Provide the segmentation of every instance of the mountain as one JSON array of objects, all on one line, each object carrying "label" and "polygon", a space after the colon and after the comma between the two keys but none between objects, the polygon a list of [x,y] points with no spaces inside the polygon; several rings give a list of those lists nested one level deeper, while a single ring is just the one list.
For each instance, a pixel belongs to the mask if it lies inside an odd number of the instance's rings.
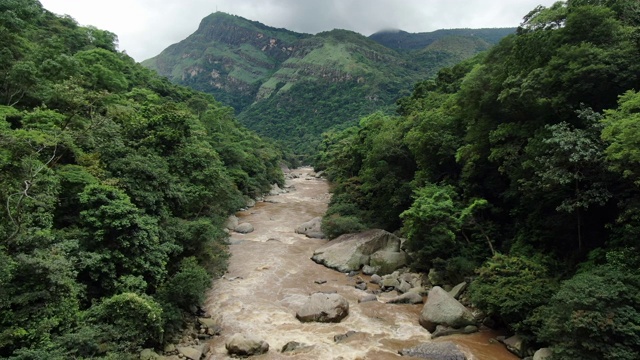
[{"label": "mountain", "polygon": [[485,41],[491,45],[495,45],[505,36],[515,33],[516,28],[486,28],[482,29],[443,29],[430,32],[414,33],[410,33],[400,30],[385,30],[372,34],[369,38],[385,46],[399,51],[418,50],[422,49],[437,41],[451,36],[455,36],[469,38],[476,38]]},{"label": "mountain", "polygon": [[239,110],[245,108],[251,104],[259,88],[297,48],[295,44],[300,40],[311,36],[282,29],[272,28],[257,22],[220,12],[216,12],[204,18],[196,32],[177,44],[171,45],[158,56],[142,62],[143,66],[153,69],[173,82],[212,94],[219,100]]},{"label": "mountain", "polygon": [[[212,94],[220,101],[234,107],[241,122],[258,133],[281,141],[300,154],[309,154],[314,151],[322,133],[331,128],[353,125],[362,116],[376,111],[393,112],[398,98],[408,95],[414,83],[434,77],[440,68],[453,65],[491,47],[494,38],[501,37],[513,30],[493,29],[478,30],[482,37],[470,30],[439,31],[427,41],[425,35],[397,32],[394,37],[387,33],[379,33],[369,38],[355,32],[344,30],[334,30],[312,35],[272,27],[222,12],[216,12],[203,19],[197,31],[182,41],[169,47],[153,58],[146,60],[141,64],[169,78],[173,82]],[[404,49],[391,45],[400,41],[400,36],[421,39],[423,46]]]}]

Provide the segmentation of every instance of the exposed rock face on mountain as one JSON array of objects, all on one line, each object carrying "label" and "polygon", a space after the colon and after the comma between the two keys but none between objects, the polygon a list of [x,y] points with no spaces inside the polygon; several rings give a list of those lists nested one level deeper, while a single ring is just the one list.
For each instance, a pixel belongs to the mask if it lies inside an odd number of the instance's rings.
[{"label": "exposed rock face on mountain", "polygon": [[[144,61],[143,65],[155,70],[173,81],[214,95],[216,99],[235,108],[244,124],[263,135],[282,140],[301,152],[310,151],[318,142],[320,133],[336,125],[354,123],[362,116],[378,110],[393,111],[398,97],[407,95],[414,83],[434,76],[441,67],[452,65],[490,47],[491,35],[479,36],[470,30],[463,32],[443,32],[433,35],[402,33],[403,37],[374,35],[371,39],[351,31],[334,30],[311,35],[271,27],[233,15],[217,12],[203,19],[197,31],[182,41],[169,47],[156,57]],[[418,37],[410,51],[392,44],[414,35]],[[503,29],[486,30],[498,39],[508,33]]]},{"label": "exposed rock face on mountain", "polygon": [[202,20],[197,31],[182,41],[170,46],[157,56],[141,63],[146,66],[169,78],[172,82],[182,84],[214,95],[216,99],[239,109],[243,109],[251,103],[261,85],[293,52],[296,48],[295,44],[298,40],[310,36],[282,29],[277,29],[239,17],[217,12],[206,17]]}]

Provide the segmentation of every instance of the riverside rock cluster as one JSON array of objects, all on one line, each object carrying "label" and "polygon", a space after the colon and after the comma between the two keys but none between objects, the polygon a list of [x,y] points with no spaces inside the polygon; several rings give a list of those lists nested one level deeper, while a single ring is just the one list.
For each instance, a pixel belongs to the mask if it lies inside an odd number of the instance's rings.
[{"label": "riverside rock cluster", "polygon": [[[397,304],[424,304],[420,313],[415,320],[430,333],[432,338],[454,334],[466,334],[478,331],[478,327],[484,319],[484,315],[475,313],[463,305],[467,286],[466,282],[453,286],[434,281],[438,274],[425,275],[409,272],[406,267],[410,257],[403,248],[404,240],[386,231],[374,229],[357,234],[347,234],[327,242],[314,251],[312,259],[316,262],[344,273],[361,295],[356,297],[357,303],[349,303],[354,300],[353,292],[342,294],[340,289],[310,293],[305,301],[290,308],[298,322],[340,323],[349,317],[349,309],[365,302],[377,302],[393,308]],[[231,357],[250,357],[276,351],[293,356],[313,351],[320,344],[308,344],[293,340],[276,350],[266,341],[252,333],[240,332],[225,333],[224,349],[210,349],[205,339],[223,332],[221,319],[201,316],[196,319],[193,334],[188,334],[179,344],[167,346],[163,357],[147,349],[143,355],[148,359],[189,359],[196,360],[215,359],[223,350]],[[427,342],[410,348],[398,349],[399,355],[429,359],[467,359],[465,351],[453,342]],[[325,237],[321,232],[321,217],[302,222],[295,228],[295,232],[316,239]],[[334,343],[364,342],[369,333],[356,329],[334,335]],[[515,338],[500,339],[514,353],[523,354],[522,342]],[[230,231],[239,232],[240,221],[234,216],[228,220],[227,227]],[[315,285],[324,285],[329,279],[315,279]],[[232,282],[235,277],[224,277]],[[538,357],[547,354],[543,352]]]}]

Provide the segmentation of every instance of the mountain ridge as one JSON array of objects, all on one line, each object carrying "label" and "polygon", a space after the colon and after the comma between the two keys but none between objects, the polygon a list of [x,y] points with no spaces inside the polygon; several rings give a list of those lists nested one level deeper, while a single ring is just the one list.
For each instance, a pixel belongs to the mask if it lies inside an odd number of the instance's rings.
[{"label": "mountain ridge", "polygon": [[452,36],[475,37],[483,40],[492,45],[494,45],[505,36],[515,32],[516,28],[456,28],[452,29],[440,29],[430,32],[410,33],[400,29],[390,29],[378,31],[368,37],[388,47],[396,50],[405,51],[418,50],[427,47],[432,43],[445,37]]},{"label": "mountain ridge", "polygon": [[[156,71],[173,82],[212,94],[216,99],[235,108],[241,122],[262,135],[281,140],[298,152],[310,153],[319,141],[321,133],[334,126],[357,121],[359,117],[374,111],[393,112],[396,99],[409,93],[414,83],[434,77],[440,68],[450,66],[489,48],[491,43],[478,36],[468,35],[469,31],[454,33],[441,32],[428,38],[428,45],[422,48],[396,49],[372,36],[368,37],[350,30],[334,29],[313,35],[270,26],[234,15],[217,12],[204,18],[195,32],[182,41],[172,45],[153,58],[143,61],[143,65]],[[411,44],[425,43],[426,36],[399,31],[395,37],[385,36],[387,42],[397,42],[408,37],[415,40]],[[490,31],[482,36],[489,38]]]}]

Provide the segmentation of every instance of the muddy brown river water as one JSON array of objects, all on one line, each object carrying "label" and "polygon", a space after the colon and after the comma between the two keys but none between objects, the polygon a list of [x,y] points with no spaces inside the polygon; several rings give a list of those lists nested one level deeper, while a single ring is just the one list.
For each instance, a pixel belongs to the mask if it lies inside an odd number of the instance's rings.
[{"label": "muddy brown river water", "polygon": [[[252,334],[268,342],[270,346],[269,352],[251,359],[340,359],[344,360],[369,359],[415,359],[398,355],[398,351],[430,340],[430,334],[417,323],[422,305],[395,305],[383,303],[384,299],[392,297],[396,294],[381,294],[377,302],[358,303],[364,292],[355,288],[355,280],[344,274],[314,263],[310,258],[314,251],[328,240],[310,239],[293,231],[299,224],[325,213],[329,199],[327,181],[310,176],[311,168],[302,168],[291,171],[300,177],[286,181],[296,189],[286,194],[270,197],[249,210],[238,213],[241,221],[251,223],[256,231],[245,235],[232,233],[230,249],[231,256],[227,275],[215,282],[207,297],[206,310],[220,319],[223,333],[211,341],[212,359],[229,359],[224,346],[226,340],[235,333]],[[350,312],[348,317],[338,324],[300,323],[294,315],[310,294],[318,291],[335,291],[349,300]],[[511,360],[518,359],[502,346],[489,340],[497,334],[486,332],[480,332],[475,334],[444,337],[433,341],[455,341],[473,360]],[[312,345],[307,350],[291,355],[279,351],[290,340]],[[358,333],[339,343],[334,342],[334,336],[354,330]],[[315,284],[315,280],[325,280],[324,285]]]}]

